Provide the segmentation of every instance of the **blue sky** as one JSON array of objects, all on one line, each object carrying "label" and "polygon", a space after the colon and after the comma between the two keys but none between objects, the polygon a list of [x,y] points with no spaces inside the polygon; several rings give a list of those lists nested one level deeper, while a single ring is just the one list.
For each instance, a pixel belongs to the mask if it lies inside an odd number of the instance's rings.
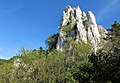
[{"label": "blue sky", "polygon": [[90,10],[91,11],[94,13],[97,19],[97,23],[105,27],[106,28],[110,27],[110,26],[116,19],[119,23],[120,21],[120,17],[119,19],[120,11],[120,4],[119,6],[120,0],[0,0],[0,58],[4,58],[8,59],[12,57],[19,53],[18,50],[20,50],[22,46],[23,47],[26,49],[32,49],[36,48],[36,49],[41,46],[45,48],[45,44],[44,42],[48,35],[55,33],[57,33],[59,24],[62,16],[62,11],[65,10],[65,6],[68,5],[70,5],[74,7],[79,6],[80,6],[81,10],[86,12]]}]

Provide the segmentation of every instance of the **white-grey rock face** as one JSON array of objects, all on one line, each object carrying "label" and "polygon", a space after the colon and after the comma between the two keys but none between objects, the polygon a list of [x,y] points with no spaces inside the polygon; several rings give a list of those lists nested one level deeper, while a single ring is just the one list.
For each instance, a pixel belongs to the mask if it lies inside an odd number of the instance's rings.
[{"label": "white-grey rock face", "polygon": [[26,64],[24,64],[23,60],[18,58],[18,60],[17,58],[14,62],[14,66],[18,68],[19,67],[21,66],[26,67]]},{"label": "white-grey rock face", "polygon": [[[61,49],[62,50],[64,46],[67,42],[66,41],[67,37],[68,37],[72,38],[75,42],[79,42],[81,38],[85,43],[90,42],[95,53],[97,51],[99,44],[105,35],[106,35],[107,31],[100,26],[97,25],[95,16],[94,15],[91,11],[88,11],[87,15],[85,12],[82,12],[79,6],[76,8],[72,8],[71,6],[67,6],[65,11],[63,11],[63,15],[61,23],[59,27],[59,36],[58,40],[57,49]],[[66,29],[67,27],[67,31]]]}]

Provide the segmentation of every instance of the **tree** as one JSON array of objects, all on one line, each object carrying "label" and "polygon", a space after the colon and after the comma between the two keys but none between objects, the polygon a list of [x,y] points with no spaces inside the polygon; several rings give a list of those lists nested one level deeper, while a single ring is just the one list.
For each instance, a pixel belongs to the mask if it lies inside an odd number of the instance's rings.
[{"label": "tree", "polygon": [[54,49],[56,49],[56,46],[58,42],[58,33],[56,34],[51,35],[46,39],[45,43],[47,44],[49,52],[50,51]]},{"label": "tree", "polygon": [[[96,82],[101,83],[106,82],[119,83],[120,75],[120,41],[119,43],[120,39],[120,24],[116,21],[115,20],[114,24],[113,24],[111,29],[109,29],[109,33],[111,37],[108,42],[96,55],[94,54],[91,55],[89,59],[89,60],[93,65],[94,72],[92,74],[93,78],[91,79]],[[103,49],[106,48],[109,47],[109,49]]]}]

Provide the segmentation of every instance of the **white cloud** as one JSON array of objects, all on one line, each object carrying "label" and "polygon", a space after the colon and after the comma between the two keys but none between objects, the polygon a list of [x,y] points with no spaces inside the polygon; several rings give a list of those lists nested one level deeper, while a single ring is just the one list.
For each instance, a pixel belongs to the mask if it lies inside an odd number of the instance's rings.
[{"label": "white cloud", "polygon": [[[2,54],[0,54],[0,59],[10,59],[10,56],[5,56]],[[12,57],[12,56],[11,55],[11,57]]]},{"label": "white cloud", "polygon": [[5,57],[4,56],[0,54],[0,59],[5,59]]},{"label": "white cloud", "polygon": [[0,47],[0,59],[10,59],[14,53],[15,50],[16,52],[16,50],[8,48],[2,47],[4,48]]},{"label": "white cloud", "polygon": [[96,20],[101,21],[103,20],[100,18],[105,18],[103,17],[107,15],[111,13],[109,12],[114,12],[116,9],[120,7],[119,4],[119,0],[111,0],[110,4],[109,2],[107,6],[106,4],[106,7],[102,9],[103,10],[99,12],[98,15],[98,19]]}]

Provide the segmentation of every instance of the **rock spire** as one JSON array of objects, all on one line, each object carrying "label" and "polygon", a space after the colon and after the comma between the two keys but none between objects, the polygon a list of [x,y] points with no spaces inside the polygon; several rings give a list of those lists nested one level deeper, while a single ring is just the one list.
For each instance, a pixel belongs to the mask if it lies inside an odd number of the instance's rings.
[{"label": "rock spire", "polygon": [[[99,46],[99,44],[103,38],[107,36],[106,35],[107,31],[106,30],[101,27],[103,26],[98,26],[96,22],[96,19],[94,15],[91,11],[88,11],[87,15],[85,12],[82,12],[79,6],[75,8],[73,8],[70,6],[66,6],[66,10],[64,12],[63,10],[63,15],[62,20],[59,27],[59,35],[58,40],[57,49],[61,49],[62,50],[64,46],[67,42],[66,41],[67,37],[68,37],[72,38],[75,42],[79,42],[80,41],[79,38],[83,40],[86,43],[90,42],[94,51],[95,52],[96,52]],[[103,36],[104,34],[104,37]]]}]

